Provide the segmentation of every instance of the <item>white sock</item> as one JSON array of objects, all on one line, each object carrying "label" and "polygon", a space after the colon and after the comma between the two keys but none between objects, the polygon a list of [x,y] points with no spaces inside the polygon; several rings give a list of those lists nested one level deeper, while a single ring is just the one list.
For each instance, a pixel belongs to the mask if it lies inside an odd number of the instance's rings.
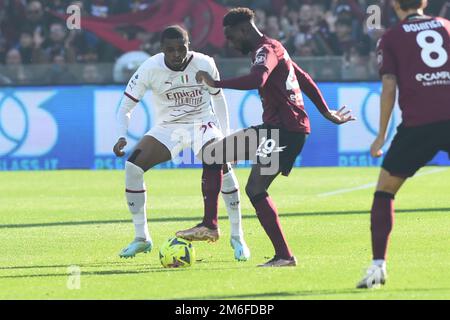
[{"label": "white sock", "polygon": [[372,261],[372,264],[382,268],[385,269],[386,267],[386,263],[384,259],[376,259]]},{"label": "white sock", "polygon": [[241,221],[242,219],[240,204],[240,200],[239,185],[236,176],[231,168],[230,171],[223,175],[222,189],[221,190],[223,199],[225,203],[226,208],[229,218],[231,230],[231,236],[243,238],[243,233]]},{"label": "white sock", "polygon": [[132,214],[132,219],[135,230],[135,238],[150,240],[150,236],[148,228],[146,213],[146,197],[147,199],[146,189],[143,176],[144,172],[141,168],[127,161],[125,165],[126,185],[126,197],[129,210]]}]

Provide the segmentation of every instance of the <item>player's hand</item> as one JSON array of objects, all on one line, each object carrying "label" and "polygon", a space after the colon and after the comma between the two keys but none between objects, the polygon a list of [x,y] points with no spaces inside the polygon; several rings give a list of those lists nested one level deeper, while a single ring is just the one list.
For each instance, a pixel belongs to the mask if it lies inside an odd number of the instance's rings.
[{"label": "player's hand", "polygon": [[323,115],[332,122],[339,125],[347,122],[356,120],[356,116],[355,118],[351,113],[351,110],[346,110],[346,106],[342,106],[339,110],[331,110],[327,113]]},{"label": "player's hand", "polygon": [[123,150],[123,149],[127,144],[126,138],[122,137],[121,138],[120,137],[114,146],[113,149],[114,154],[118,157],[121,157],[125,155],[125,153]]},{"label": "player's hand", "polygon": [[372,156],[373,157],[377,158],[382,156],[383,152],[381,149],[383,146],[385,142],[385,138],[383,137],[378,136],[371,145],[370,152]]},{"label": "player's hand", "polygon": [[196,79],[197,83],[201,83],[203,82],[210,87],[215,87],[214,84],[214,80],[208,72],[202,71],[198,71],[196,74]]}]

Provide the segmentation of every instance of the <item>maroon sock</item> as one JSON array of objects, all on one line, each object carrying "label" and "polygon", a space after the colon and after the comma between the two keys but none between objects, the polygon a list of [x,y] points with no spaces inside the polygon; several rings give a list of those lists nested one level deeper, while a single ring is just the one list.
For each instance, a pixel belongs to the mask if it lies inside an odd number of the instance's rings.
[{"label": "maroon sock", "polygon": [[275,205],[269,195],[266,193],[250,199],[256,211],[257,216],[259,220],[265,231],[269,237],[274,247],[276,256],[283,259],[288,259],[292,257],[292,253],[289,248],[282,230],[277,211]]},{"label": "maroon sock", "polygon": [[389,238],[394,222],[394,195],[390,193],[377,191],[374,195],[374,199],[371,211],[371,228],[373,260],[381,259],[385,260]]},{"label": "maroon sock", "polygon": [[202,224],[209,228],[216,229],[218,225],[218,199],[222,184],[222,170],[220,165],[216,166],[209,166],[203,168],[202,179],[202,191],[204,202],[204,216]]}]

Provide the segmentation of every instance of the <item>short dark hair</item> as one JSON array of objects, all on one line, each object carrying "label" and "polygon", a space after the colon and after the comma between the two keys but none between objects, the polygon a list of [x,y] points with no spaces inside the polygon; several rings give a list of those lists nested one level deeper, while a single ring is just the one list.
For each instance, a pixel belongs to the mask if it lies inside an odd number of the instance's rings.
[{"label": "short dark hair", "polygon": [[223,20],[223,26],[225,27],[230,26],[234,26],[243,22],[249,22],[254,20],[255,15],[254,11],[248,8],[242,7],[232,8],[224,17]]},{"label": "short dark hair", "polygon": [[162,43],[164,39],[178,39],[189,40],[188,32],[180,26],[178,25],[173,25],[165,28],[162,32],[160,38],[160,42]]},{"label": "short dark hair", "polygon": [[401,9],[404,11],[406,11],[412,9],[419,9],[423,7],[425,1],[423,0],[396,0],[399,4]]}]

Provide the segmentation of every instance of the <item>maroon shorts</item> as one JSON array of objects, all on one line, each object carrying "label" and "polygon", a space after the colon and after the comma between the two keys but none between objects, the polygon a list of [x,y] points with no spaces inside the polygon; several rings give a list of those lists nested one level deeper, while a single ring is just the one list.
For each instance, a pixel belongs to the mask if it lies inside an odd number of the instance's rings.
[{"label": "maroon shorts", "polygon": [[308,135],[304,133],[292,132],[279,127],[275,127],[267,124],[260,124],[262,125],[253,126],[245,130],[256,130],[258,139],[258,146],[256,154],[257,163],[263,164],[267,163],[270,158],[273,162],[275,157],[279,164],[279,171],[283,176],[288,176],[294,164],[297,157],[301,152]]}]

